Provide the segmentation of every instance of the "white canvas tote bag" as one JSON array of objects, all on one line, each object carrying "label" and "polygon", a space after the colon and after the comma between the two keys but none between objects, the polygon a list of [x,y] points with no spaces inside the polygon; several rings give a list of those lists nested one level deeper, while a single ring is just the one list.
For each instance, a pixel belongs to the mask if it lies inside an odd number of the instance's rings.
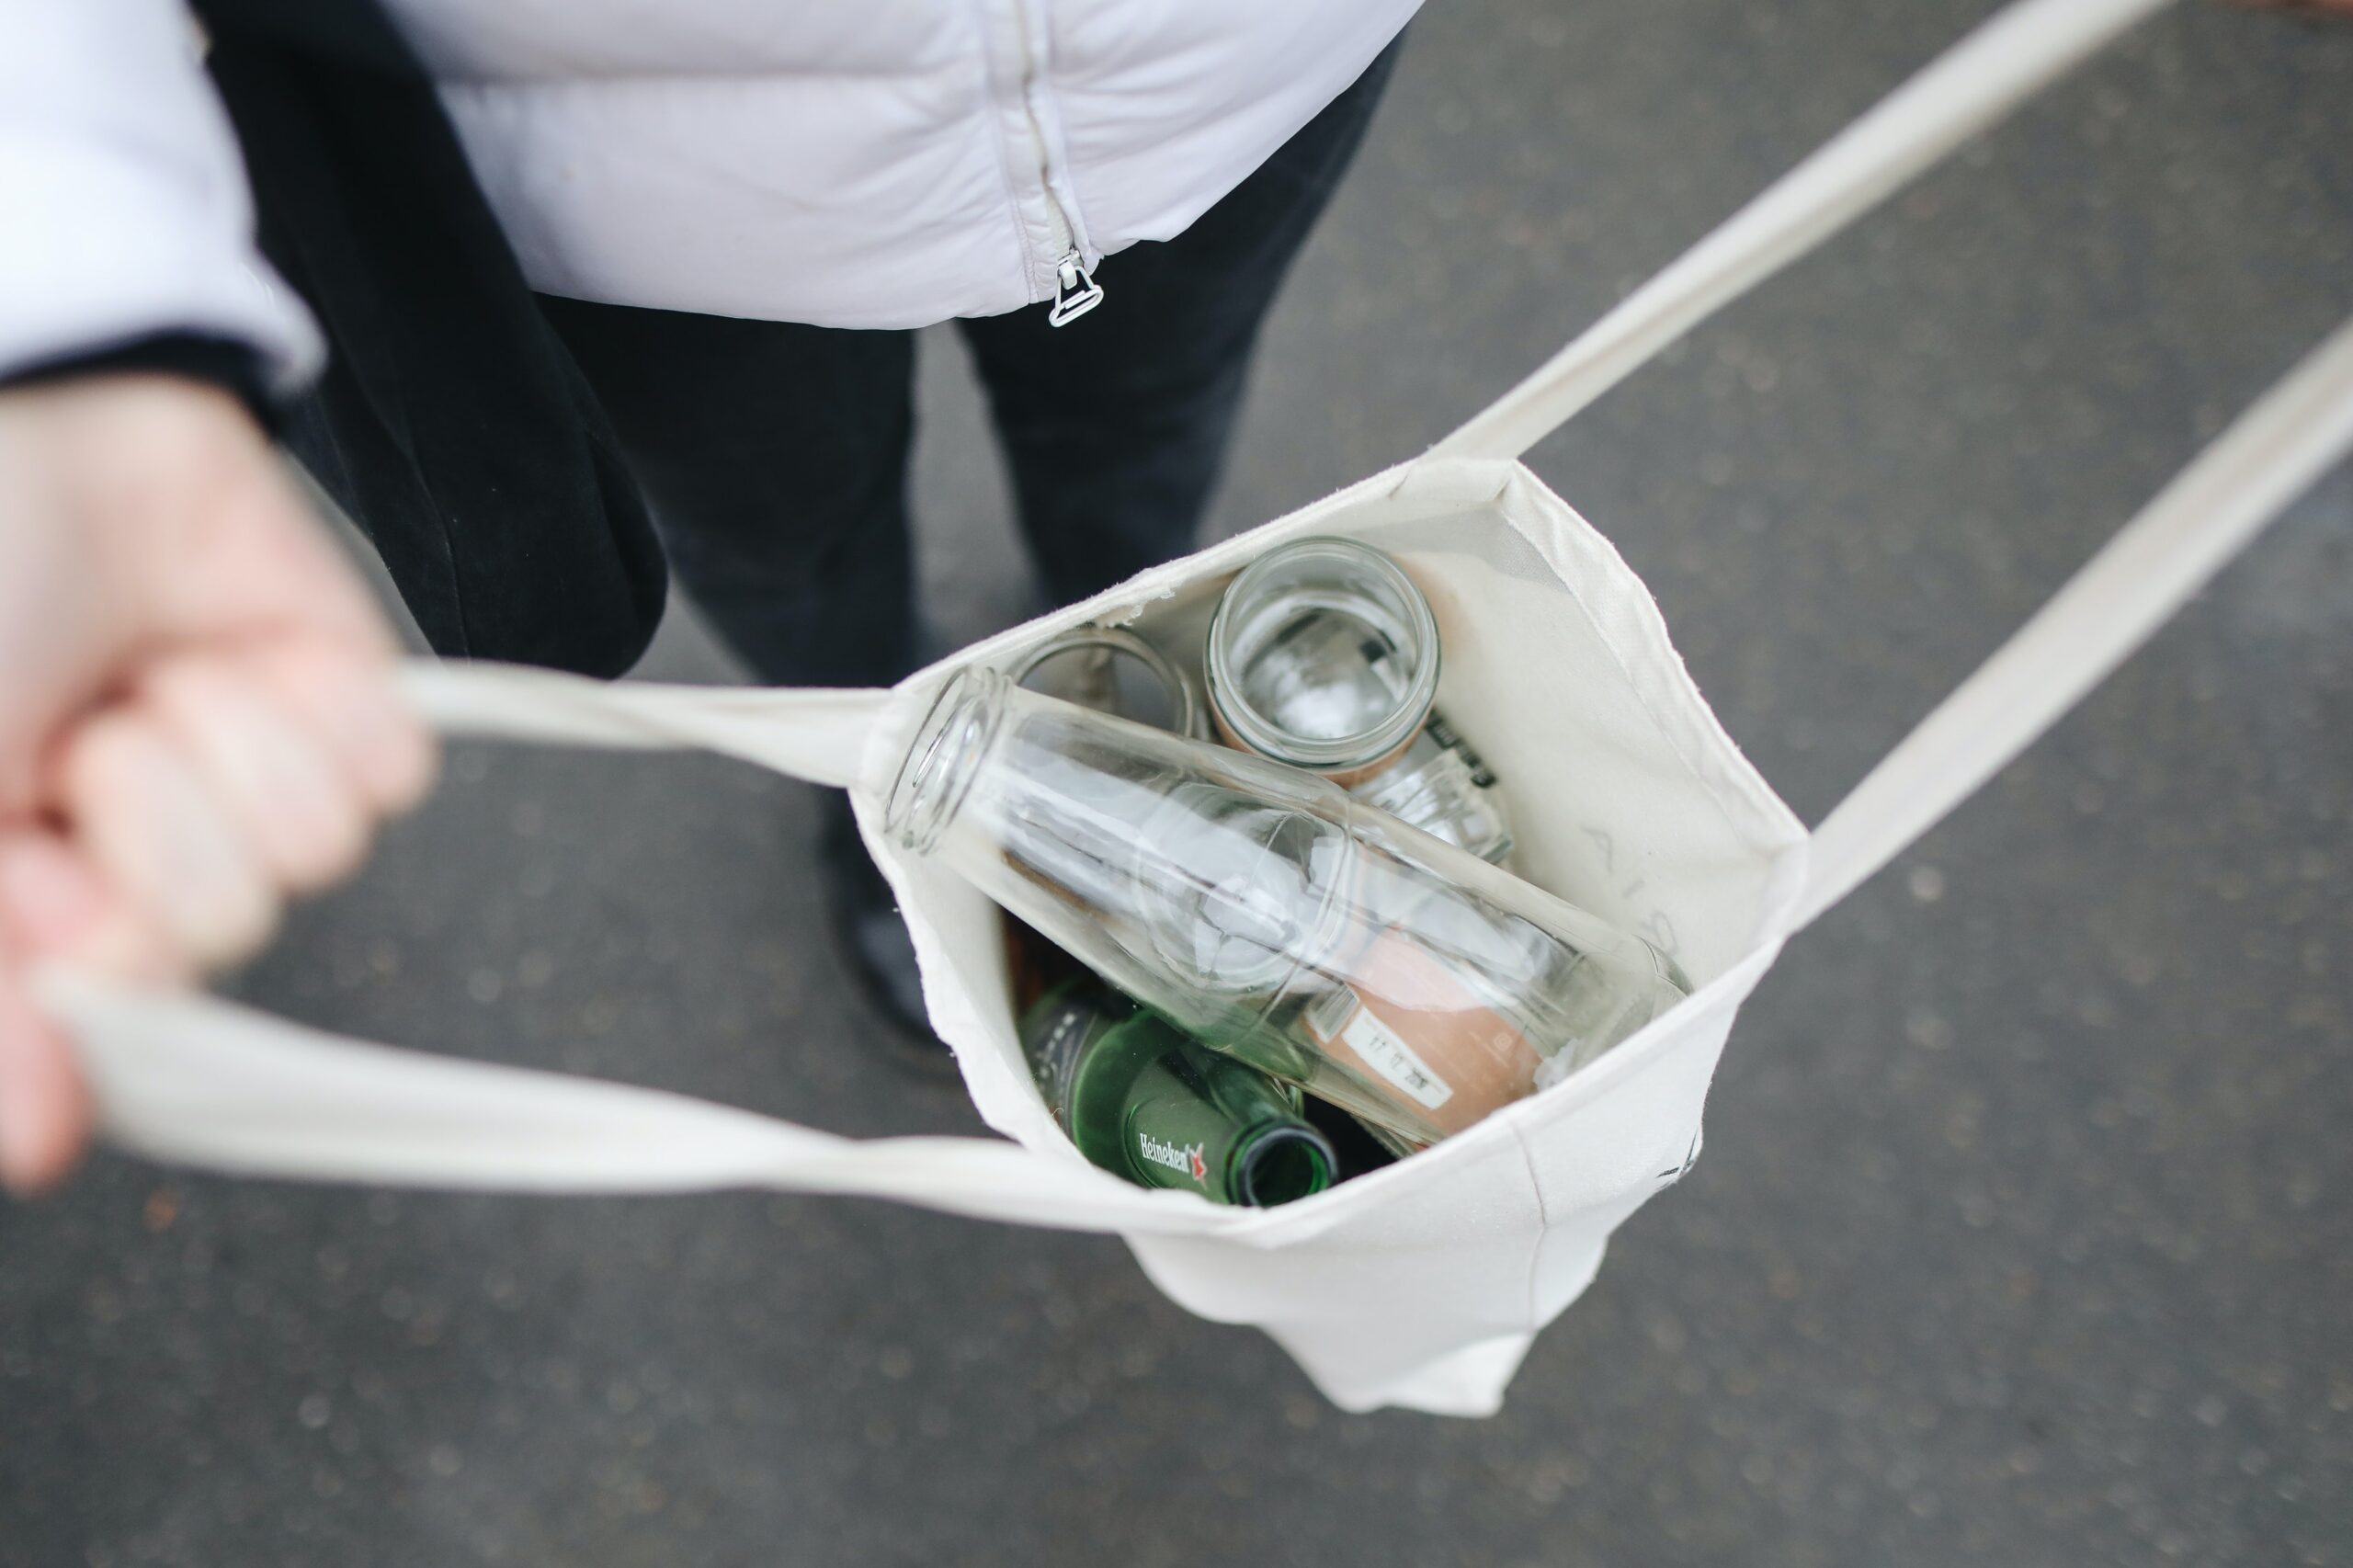
[{"label": "white canvas tote bag", "polygon": [[[271,1176],[539,1192],[649,1192],[745,1186],[890,1198],[975,1217],[1121,1234],[1161,1290],[1201,1316],[1263,1326],[1341,1407],[1492,1413],[1534,1335],[1593,1278],[1611,1232],[1697,1155],[1706,1091],[1736,1011],[1788,938],[1961,801],[2102,677],[2353,440],[2353,325],[2338,333],[2244,416],[1809,835],[1733,746],[1685,673],[1652,597],[1599,533],[1517,460],[1519,453],[1719,305],[1796,256],[2163,0],[2028,0],[1999,16],[1847,130],[1434,451],[1279,520],[963,652],[889,692],[662,688],[486,666],[418,666],[413,696],[444,730],[571,745],[705,748],[851,791],[915,937],[935,1026],[954,1049],[979,1113],[1006,1138],[855,1141],[658,1092],[347,1041],[208,997],[141,994],[67,973],[43,976],[45,998],[75,1035],[108,1138],[160,1160]],[[1529,875],[1672,952],[1695,983],[1689,1001],[1564,1081],[1411,1159],[1276,1210],[1222,1210],[1189,1194],[1137,1188],[1086,1164],[1052,1124],[1020,1061],[993,907],[952,874],[883,842],[878,808],[912,725],[955,667],[1007,664],[1067,626],[1202,607],[1228,574],[1270,546],[1306,533],[1343,533],[1394,552],[1429,594],[1447,650],[1441,702],[1506,779]]]}]

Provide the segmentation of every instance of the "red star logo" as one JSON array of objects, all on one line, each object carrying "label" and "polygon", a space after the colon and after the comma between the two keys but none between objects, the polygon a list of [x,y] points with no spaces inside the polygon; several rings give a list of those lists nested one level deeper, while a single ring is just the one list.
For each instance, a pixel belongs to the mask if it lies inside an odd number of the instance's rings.
[{"label": "red star logo", "polygon": [[1206,1184],[1207,1167],[1199,1147],[1187,1152],[1191,1164],[1191,1175],[1198,1183]]}]

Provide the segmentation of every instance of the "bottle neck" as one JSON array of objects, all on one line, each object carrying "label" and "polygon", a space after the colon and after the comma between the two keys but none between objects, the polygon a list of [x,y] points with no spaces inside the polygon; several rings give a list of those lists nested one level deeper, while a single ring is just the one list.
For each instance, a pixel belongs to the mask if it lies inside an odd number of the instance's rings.
[{"label": "bottle neck", "polygon": [[1325,1190],[1332,1180],[1337,1159],[1327,1139],[1316,1129],[1293,1118],[1261,1124],[1236,1139],[1230,1155],[1229,1190],[1235,1203],[1270,1208]]},{"label": "bottle neck", "polygon": [[1160,1021],[1136,1042],[1154,1053],[1120,1090],[1128,1173],[1144,1184],[1199,1191],[1217,1201],[1265,1208],[1321,1192],[1332,1180],[1338,1163],[1327,1138],[1299,1114],[1297,1093],[1252,1066],[1218,1052]]},{"label": "bottle neck", "polygon": [[883,831],[903,847],[923,855],[930,854],[962,808],[1003,720],[1006,678],[995,671],[970,666],[950,679],[916,731],[887,800]]}]

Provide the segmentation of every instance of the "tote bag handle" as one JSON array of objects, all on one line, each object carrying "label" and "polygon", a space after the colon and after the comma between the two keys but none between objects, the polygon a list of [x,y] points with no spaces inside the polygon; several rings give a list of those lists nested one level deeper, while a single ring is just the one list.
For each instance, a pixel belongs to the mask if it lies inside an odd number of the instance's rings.
[{"label": "tote bag handle", "polygon": [[[1817,830],[1793,926],[1806,926],[1961,802],[2101,680],[2353,443],[2353,325],[2340,331],[2253,408],[2129,524],[2052,600],[1874,769]],[[1533,373],[1433,448],[1427,459],[1515,460],[1710,314],[1796,259],[2169,0],[2020,0],[1995,16],[1872,108],[1611,310]]]},{"label": "tote bag handle", "polygon": [[[1059,1159],[1004,1140],[946,1136],[850,1140],[743,1110],[652,1089],[412,1051],[344,1039],[211,996],[142,991],[63,971],[39,978],[40,1000],[72,1034],[108,1141],[155,1159],[256,1176],[517,1191],[653,1192],[745,1187],[889,1199],[959,1214],[1055,1228],[1140,1233],[1194,1233],[1234,1223],[1236,1216],[1184,1193],[1139,1189],[1070,1155]],[[870,690],[756,690],[604,683],[518,666],[413,663],[402,675],[412,701],[443,732],[633,750],[696,746],[823,784],[849,785],[892,694]]]},{"label": "tote bag handle", "polygon": [[1892,859],[2007,764],[2119,665],[2286,507],[2353,448],[2353,322],[2347,322],[2243,415],[2098,551],[2051,600],[1882,759],[1815,830],[1792,929],[1803,927]]},{"label": "tote bag handle", "polygon": [[733,757],[809,782],[845,788],[856,781],[870,737],[892,697],[888,691],[857,688],[776,688],[670,686],[638,682],[604,683],[542,669],[483,663],[446,663],[420,659],[408,661],[399,677],[405,696],[426,720],[445,733],[611,749],[699,749]]},{"label": "tote bag handle", "polygon": [[1711,314],[1830,237],[1936,162],[2170,0],[2019,0],[1980,26],[1831,139],[1626,298],[1531,374],[1431,449],[1431,458],[1507,459],[1518,457]]}]

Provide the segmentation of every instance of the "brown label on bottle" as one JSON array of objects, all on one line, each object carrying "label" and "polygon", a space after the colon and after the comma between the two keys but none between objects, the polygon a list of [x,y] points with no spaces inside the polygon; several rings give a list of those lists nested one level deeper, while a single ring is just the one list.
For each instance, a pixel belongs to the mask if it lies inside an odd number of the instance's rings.
[{"label": "brown label on bottle", "polygon": [[1352,969],[1350,980],[1309,1008],[1302,1018],[1309,1033],[1332,1058],[1390,1090],[1403,1106],[1449,1135],[1530,1092],[1540,1058],[1518,1028],[1478,997],[1463,980],[1418,943],[1392,929],[1376,937]]}]

